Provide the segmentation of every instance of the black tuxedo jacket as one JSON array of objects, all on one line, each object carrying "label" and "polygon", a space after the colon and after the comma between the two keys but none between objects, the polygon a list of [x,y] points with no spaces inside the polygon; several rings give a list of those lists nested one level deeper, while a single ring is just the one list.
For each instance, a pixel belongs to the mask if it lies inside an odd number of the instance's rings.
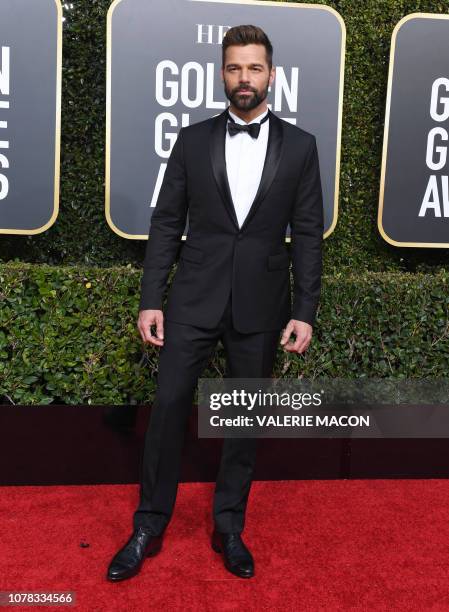
[{"label": "black tuxedo jacket", "polygon": [[[313,324],[319,299],[322,267],[323,210],[319,163],[315,136],[279,118],[269,110],[269,136],[263,172],[258,191],[243,225],[239,228],[228,184],[225,160],[225,143],[227,114],[226,110],[220,115],[181,129],[168,161],[158,200],[152,218],[145,256],[139,309],[162,309],[167,280],[173,263],[179,260],[169,293],[165,313],[165,319],[206,328],[213,328],[219,323],[231,291],[234,328],[243,333],[279,330],[292,318]],[[290,247],[284,242],[288,222],[291,227]],[[185,243],[181,241],[188,214],[189,230]],[[290,262],[293,274],[293,304],[291,303]]]}]

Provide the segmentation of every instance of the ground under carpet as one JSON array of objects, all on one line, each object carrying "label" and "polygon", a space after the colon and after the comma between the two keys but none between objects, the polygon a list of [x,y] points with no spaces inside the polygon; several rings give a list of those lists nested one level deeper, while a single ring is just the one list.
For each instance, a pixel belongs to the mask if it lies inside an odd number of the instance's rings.
[{"label": "ground under carpet", "polygon": [[[140,574],[127,582],[109,583],[105,578],[106,568],[112,556],[131,534],[132,514],[138,499],[138,485],[0,487],[0,591],[75,591],[75,607],[44,606],[47,610],[114,611],[155,611],[288,610],[449,610],[449,481],[431,480],[347,480],[254,482],[251,490],[244,539],[255,557],[256,577],[246,580],[234,577],[224,569],[221,556],[213,552],[209,543],[213,485],[208,483],[180,484],[174,517],[167,530],[162,552],[156,557],[147,559]],[[36,610],[44,608],[20,606],[20,609]]]}]

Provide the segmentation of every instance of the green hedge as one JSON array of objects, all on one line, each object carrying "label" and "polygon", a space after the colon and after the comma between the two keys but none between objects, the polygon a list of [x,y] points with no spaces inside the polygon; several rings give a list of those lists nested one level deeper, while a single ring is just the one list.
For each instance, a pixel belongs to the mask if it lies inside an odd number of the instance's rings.
[{"label": "green hedge", "polygon": [[[33,236],[0,236],[0,261],[6,262],[15,258],[28,262],[62,265],[86,264],[106,267],[131,263],[134,267],[141,266],[145,242],[122,239],[115,235],[106,224],[104,216],[105,99],[106,17],[111,0],[79,0],[64,5],[62,111],[61,206],[58,220],[45,234]],[[348,0],[330,1],[325,3],[335,8],[342,16],[346,24],[347,36],[343,114],[340,207],[339,223],[332,236],[326,241],[325,256],[326,271],[329,275],[342,270],[403,271],[419,271],[436,272],[441,268],[448,269],[446,250],[397,249],[386,244],[378,234],[376,219],[390,41],[394,26],[404,15],[414,12],[448,13],[449,3],[430,0]]]},{"label": "green hedge", "polygon": [[[156,379],[158,349],[143,346],[136,326],[139,292],[140,271],[132,268],[55,267],[20,264],[0,265],[0,397],[5,401],[23,405],[55,403],[80,404],[125,404],[151,401]],[[373,273],[367,272],[362,274],[325,276],[321,303],[312,345],[304,357],[279,351],[274,375],[289,377],[371,377],[418,378],[446,376],[449,369],[448,274]],[[211,377],[222,376],[224,372],[224,353],[220,345],[204,376]]]}]

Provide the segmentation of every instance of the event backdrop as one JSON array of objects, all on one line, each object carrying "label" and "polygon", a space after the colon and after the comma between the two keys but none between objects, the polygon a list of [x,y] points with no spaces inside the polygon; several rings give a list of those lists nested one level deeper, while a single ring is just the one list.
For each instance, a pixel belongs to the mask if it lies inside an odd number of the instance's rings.
[{"label": "event backdrop", "polygon": [[36,234],[44,231],[54,223],[58,214],[59,202],[60,126],[62,39],[62,10],[59,0],[0,0],[0,233],[23,234]]},{"label": "event backdrop", "polygon": [[448,174],[449,80],[449,15],[423,14],[409,14],[400,20],[393,31],[390,58],[378,219],[379,230],[386,241],[396,246],[411,247],[449,247],[449,197]]},{"label": "event backdrop", "polygon": [[147,239],[151,215],[157,200],[167,160],[180,128],[220,113],[228,106],[220,76],[222,38],[228,28],[238,24],[252,23],[264,28],[273,44],[276,80],[269,94],[269,107],[280,117],[316,135],[321,169],[325,214],[325,237],[333,231],[337,218],[345,33],[344,21],[334,9],[320,5],[271,2],[231,2],[216,0],[114,0],[108,12],[107,121],[106,152],[106,217],[111,228],[120,236],[137,239]]}]

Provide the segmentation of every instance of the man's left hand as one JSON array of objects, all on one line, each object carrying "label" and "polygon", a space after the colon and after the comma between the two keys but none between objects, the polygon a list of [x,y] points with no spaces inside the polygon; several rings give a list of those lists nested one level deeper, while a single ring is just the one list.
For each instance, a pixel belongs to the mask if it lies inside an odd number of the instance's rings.
[{"label": "man's left hand", "polygon": [[[285,351],[291,352],[302,353],[307,349],[311,341],[313,327],[309,324],[302,321],[291,319],[288,323],[284,331],[280,342]],[[289,341],[292,333],[297,337],[294,341]]]}]

